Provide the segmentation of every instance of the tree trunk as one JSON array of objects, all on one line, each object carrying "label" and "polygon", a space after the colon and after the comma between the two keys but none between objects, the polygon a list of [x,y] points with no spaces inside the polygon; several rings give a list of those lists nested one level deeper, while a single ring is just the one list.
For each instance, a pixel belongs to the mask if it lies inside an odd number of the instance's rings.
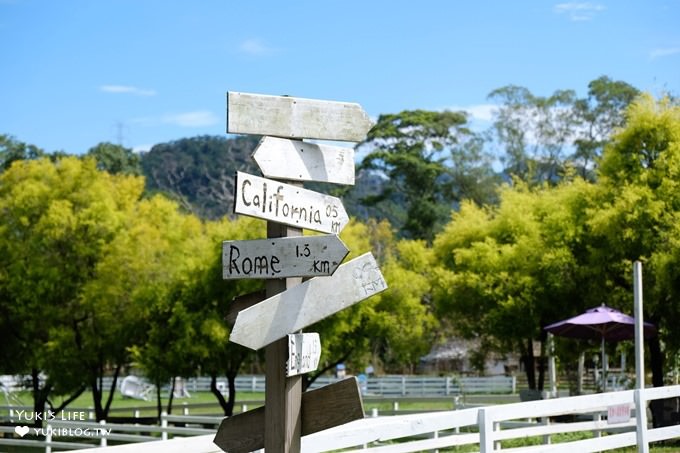
[{"label": "tree trunk", "polygon": [[[32,390],[34,406],[34,414],[43,414],[51,388],[51,384],[46,383],[42,388],[40,385],[40,371],[34,368],[31,370],[32,384]],[[42,427],[42,422],[37,415],[34,419],[34,427],[38,428]]]},{"label": "tree trunk", "polygon": [[109,389],[109,395],[107,399],[106,405],[104,406],[103,413],[103,418],[105,421],[108,417],[109,412],[113,399],[116,389],[117,381],[122,365],[118,364],[116,367],[114,372],[112,381],[111,386]]},{"label": "tree trunk", "polygon": [[529,389],[536,390],[535,362],[533,352],[533,342],[530,337],[527,341],[527,347],[524,352],[522,359],[527,377],[527,382]]},{"label": "tree trunk", "polygon": [[158,422],[161,423],[162,419],[162,411],[161,390],[161,384],[160,380],[156,380],[156,386],[157,408],[157,412]]},{"label": "tree trunk", "polygon": [[49,399],[47,401],[52,411],[56,414],[63,411],[67,406],[81,395],[87,389],[87,385],[82,385],[80,388],[65,400],[58,406],[54,406]]},{"label": "tree trunk", "polygon": [[[660,387],[664,385],[663,366],[663,353],[661,349],[659,337],[656,336],[648,340],[650,355],[650,363],[652,374],[652,383],[653,387]],[[664,405],[665,400],[661,399],[657,399],[649,402],[652,415],[653,423],[654,428],[665,426],[667,426],[668,421],[663,419]]]},{"label": "tree trunk", "polygon": [[542,391],[544,390],[545,386],[546,362],[546,356],[545,345],[546,347],[545,341],[541,340],[541,354],[538,360],[538,373],[539,371],[538,379],[537,390]]},{"label": "tree trunk", "polygon": [[174,396],[174,392],[176,387],[176,378],[173,376],[171,379],[171,386],[170,391],[167,408],[166,410],[167,414],[171,414]]},{"label": "tree trunk", "polygon": [[96,372],[92,372],[90,379],[90,386],[92,391],[93,403],[95,414],[95,418],[98,422],[104,419],[104,413],[101,402],[102,398],[102,391],[99,385]]},{"label": "tree trunk", "polygon": [[218,401],[223,411],[225,416],[229,416],[229,417],[233,415],[233,409],[234,403],[232,398],[231,383],[230,384],[230,399],[231,404],[227,402],[222,394],[217,387],[216,383],[217,375],[213,373],[211,376],[210,390]]}]

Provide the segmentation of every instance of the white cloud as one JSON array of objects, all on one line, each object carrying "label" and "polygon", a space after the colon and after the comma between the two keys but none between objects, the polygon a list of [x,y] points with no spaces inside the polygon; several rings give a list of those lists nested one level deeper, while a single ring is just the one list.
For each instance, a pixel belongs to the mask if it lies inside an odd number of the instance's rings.
[{"label": "white cloud", "polygon": [[212,126],[219,123],[220,119],[213,113],[209,111],[194,111],[192,112],[187,112],[176,114],[170,114],[162,116],[162,122],[164,123],[171,124],[182,127],[203,127]]},{"label": "white cloud", "polygon": [[133,152],[138,154],[150,151],[150,149],[155,145],[151,144],[138,144],[140,145],[136,145],[132,148]]},{"label": "white cloud", "polygon": [[489,121],[493,120],[493,114],[498,110],[498,106],[491,104],[480,104],[478,105],[469,106],[462,109],[468,112],[471,117],[477,120],[485,121]]},{"label": "white cloud", "polygon": [[661,48],[655,49],[650,52],[650,59],[655,59],[669,56],[674,55],[680,53],[680,47],[677,47],[673,48]]},{"label": "white cloud", "polygon": [[240,52],[250,55],[255,56],[260,56],[272,54],[274,51],[274,49],[265,44],[262,40],[256,38],[252,38],[244,41],[240,44],[239,48]]},{"label": "white cloud", "polygon": [[138,96],[152,96],[156,95],[156,90],[144,89],[133,86],[121,85],[103,85],[98,88],[103,92],[119,94],[130,94]]},{"label": "white cloud", "polygon": [[498,106],[493,104],[476,104],[478,105],[462,106],[455,106],[447,107],[446,110],[457,111],[465,111],[469,116],[471,120],[484,121],[492,121],[494,112],[498,110]]},{"label": "white cloud", "polygon": [[559,14],[565,14],[573,21],[587,21],[592,20],[597,13],[606,10],[603,5],[586,2],[568,2],[566,3],[559,3],[554,6],[554,11]]}]

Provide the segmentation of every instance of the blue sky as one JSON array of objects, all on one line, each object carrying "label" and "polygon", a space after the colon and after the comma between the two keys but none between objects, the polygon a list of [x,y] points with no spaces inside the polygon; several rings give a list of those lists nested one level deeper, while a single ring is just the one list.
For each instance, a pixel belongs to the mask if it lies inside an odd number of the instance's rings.
[{"label": "blue sky", "polygon": [[657,95],[667,91],[680,95],[680,0],[622,1],[430,1],[275,1],[71,0],[0,0],[0,132],[50,151],[83,152],[104,140],[146,150],[156,143],[205,134],[225,134],[225,93],[235,91],[357,102],[372,116],[410,109],[468,109],[483,125],[490,117],[487,95],[494,89],[510,84],[525,86],[537,95],[548,95],[558,89],[573,89],[585,97],[588,82],[604,74]]}]

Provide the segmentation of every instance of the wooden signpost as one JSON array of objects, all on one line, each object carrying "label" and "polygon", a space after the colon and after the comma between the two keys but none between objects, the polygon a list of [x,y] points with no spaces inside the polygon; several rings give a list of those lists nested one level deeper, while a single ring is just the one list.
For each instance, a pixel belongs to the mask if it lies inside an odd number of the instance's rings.
[{"label": "wooden signpost", "polygon": [[244,241],[223,241],[223,279],[257,279],[326,276],[332,275],[350,251],[337,235],[324,235],[322,236],[290,237]]},{"label": "wooden signpost", "polygon": [[277,340],[285,337],[288,333],[297,331],[386,289],[387,285],[371,253],[369,252],[340,266],[332,277],[316,277],[241,311],[231,332],[230,341],[237,343],[255,350],[259,349]]},{"label": "wooden signpost", "polygon": [[[337,236],[349,220],[341,201],[337,198],[302,188],[300,180],[352,185],[354,181],[354,153],[352,149],[338,146],[310,144],[299,139],[313,139],[360,142],[373,124],[359,104],[288,97],[229,92],[227,96],[227,132],[265,135],[253,156],[265,176],[277,180],[236,172],[234,212],[267,220],[267,239],[248,241],[224,241],[223,246],[223,275],[224,279],[247,278],[267,278],[265,293],[250,294],[236,299],[226,319],[229,324],[234,323],[229,340],[254,349],[265,347],[265,407],[223,420],[214,442],[227,452],[244,452],[264,448],[266,452],[300,452],[301,436],[364,417],[363,406],[357,382],[354,378],[302,394],[301,375],[316,369],[321,353],[319,334],[298,332],[305,327],[386,289],[387,285],[372,255],[367,253],[345,264],[340,264],[349,252]],[[330,234],[323,236],[302,236],[302,228]],[[302,277],[313,277],[302,284]]]},{"label": "wooden signpost", "polygon": [[228,92],[227,97],[227,133],[264,135],[291,138],[359,142],[365,139],[367,133],[372,126],[371,120],[359,104],[290,97],[233,92]]},{"label": "wooden signpost", "polygon": [[272,178],[282,178],[303,181],[320,181],[348,185],[354,185],[355,179],[354,148],[309,143],[298,140],[292,140],[266,136],[262,138],[255,151],[253,157],[265,177]]},{"label": "wooden signpost", "polygon": [[296,186],[240,172],[236,172],[235,205],[234,212],[259,218],[299,228],[305,228],[321,232],[338,234],[350,220],[341,201],[335,197],[319,193]]},{"label": "wooden signpost", "polygon": [[[307,435],[364,418],[364,411],[363,404],[355,376],[341,381],[303,393],[301,399],[302,412],[306,415],[301,420],[301,435]],[[223,450],[230,453],[243,453],[257,450],[265,447],[265,406],[226,418],[222,421],[214,441]]]}]

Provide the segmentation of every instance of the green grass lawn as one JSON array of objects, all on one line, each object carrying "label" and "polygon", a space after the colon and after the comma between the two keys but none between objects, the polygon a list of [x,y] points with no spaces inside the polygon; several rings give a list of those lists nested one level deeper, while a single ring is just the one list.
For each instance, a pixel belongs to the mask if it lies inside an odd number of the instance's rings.
[{"label": "green grass lawn", "polygon": [[[181,413],[185,405],[189,405],[189,414],[198,415],[207,414],[220,415],[222,412],[217,400],[211,392],[193,392],[189,398],[173,398],[173,404],[172,413],[177,414]],[[111,416],[132,416],[137,408],[140,412],[140,416],[156,416],[157,412],[155,394],[148,401],[123,397],[120,393],[115,392],[111,406]],[[242,402],[247,402],[249,409],[259,406],[251,401],[264,401],[264,393],[259,393],[237,392],[236,412],[240,412]],[[91,394],[86,392],[68,405],[65,411],[90,410],[94,407]],[[22,405],[29,406],[33,404],[30,392],[20,392],[15,394]],[[168,399],[166,394],[162,394],[163,411],[167,409]],[[0,417],[6,417],[9,412],[5,409],[0,409]],[[55,406],[61,405],[62,400],[58,398],[53,401]],[[8,402],[0,400],[0,406],[5,406]],[[104,405],[109,394],[105,394],[103,398]],[[200,404],[206,407],[191,407]]]}]

